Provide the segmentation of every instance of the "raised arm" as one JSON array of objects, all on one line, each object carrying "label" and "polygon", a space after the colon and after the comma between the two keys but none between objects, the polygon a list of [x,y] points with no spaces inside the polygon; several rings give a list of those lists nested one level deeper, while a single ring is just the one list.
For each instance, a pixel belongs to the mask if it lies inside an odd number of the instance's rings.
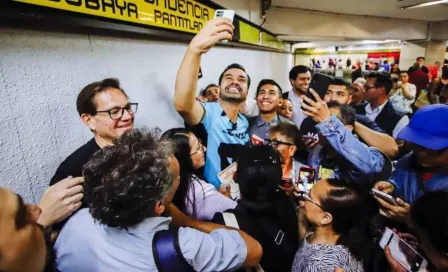
[{"label": "raised arm", "polygon": [[354,131],[367,145],[376,148],[385,154],[392,159],[396,157],[399,153],[398,146],[394,138],[384,133],[380,133],[376,131],[372,130],[358,122],[355,122]]},{"label": "raised arm", "polygon": [[195,125],[200,122],[204,114],[204,109],[196,99],[196,92],[199,68],[200,64],[201,56],[208,51],[217,43],[222,40],[229,39],[231,41],[234,27],[228,19],[221,18],[217,18],[208,22],[193,39],[188,47],[187,51],[181,64],[176,79],[174,101],[175,108],[189,125]]}]

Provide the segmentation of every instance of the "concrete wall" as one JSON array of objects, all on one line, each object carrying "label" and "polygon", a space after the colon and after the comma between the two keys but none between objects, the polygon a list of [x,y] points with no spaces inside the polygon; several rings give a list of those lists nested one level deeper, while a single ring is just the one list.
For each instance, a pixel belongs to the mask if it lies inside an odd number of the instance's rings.
[{"label": "concrete wall", "polygon": [[444,41],[432,41],[427,43],[425,53],[425,63],[428,65],[435,65],[433,64],[437,61],[443,63],[444,59],[445,59],[446,47],[446,42]]},{"label": "concrete wall", "polygon": [[416,62],[416,58],[420,56],[425,56],[426,47],[426,43],[404,43],[401,48],[400,61],[400,65],[399,65],[401,70],[406,70],[410,67]]},{"label": "concrete wall", "polygon": [[[159,127],[164,130],[184,124],[173,108],[172,100],[176,73],[186,48],[185,44],[83,35],[4,29],[0,29],[0,99],[2,103],[0,115],[0,186],[9,188],[22,195],[27,201],[37,202],[60,162],[73,151],[92,137],[91,133],[80,121],[76,111],[75,102],[78,91],[88,83],[108,77],[118,77],[132,100],[139,103],[139,110],[136,117],[137,126]],[[253,80],[251,96],[259,80],[263,78],[275,78],[285,89],[289,86],[287,77],[293,62],[293,55],[224,47],[216,47],[203,57],[202,62],[203,77],[199,83],[199,87],[203,87],[209,83],[216,82],[224,67],[234,62],[244,65]]]}]

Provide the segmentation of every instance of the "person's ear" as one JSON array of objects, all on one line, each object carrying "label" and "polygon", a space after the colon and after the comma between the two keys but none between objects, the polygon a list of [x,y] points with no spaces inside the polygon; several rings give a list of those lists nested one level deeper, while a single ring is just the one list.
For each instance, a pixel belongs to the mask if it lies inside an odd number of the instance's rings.
[{"label": "person's ear", "polygon": [[349,97],[347,103],[348,104],[350,104],[352,101],[352,95],[349,95]]},{"label": "person's ear", "polygon": [[324,212],[323,216],[321,218],[321,225],[327,225],[332,223],[333,219],[331,214],[327,212]]},{"label": "person's ear", "polygon": [[354,127],[351,125],[345,125],[345,128],[351,132],[353,131]]},{"label": "person's ear", "polygon": [[281,107],[283,103],[283,98],[280,96],[278,107]]},{"label": "person's ear", "polygon": [[296,151],[297,151],[297,146],[295,145],[293,145],[289,147],[290,157],[293,157],[294,156]]},{"label": "person's ear", "polygon": [[154,208],[154,212],[155,216],[160,216],[164,212],[166,207],[165,206],[163,201],[162,200],[157,202]]},{"label": "person's ear", "polygon": [[91,131],[95,131],[96,130],[96,126],[95,121],[92,115],[84,113],[81,115],[81,119],[84,124],[89,127]]},{"label": "person's ear", "polygon": [[290,79],[290,82],[292,86],[294,86],[294,82],[295,80]]}]

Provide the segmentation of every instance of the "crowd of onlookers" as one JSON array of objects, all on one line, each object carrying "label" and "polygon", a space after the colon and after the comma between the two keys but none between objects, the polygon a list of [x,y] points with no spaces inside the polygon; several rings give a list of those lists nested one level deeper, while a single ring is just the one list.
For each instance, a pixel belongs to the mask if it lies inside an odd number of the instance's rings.
[{"label": "crowd of onlookers", "polygon": [[[286,92],[274,79],[263,79],[257,85],[254,99],[247,97],[252,78],[242,65],[232,64],[225,68],[216,84],[210,84],[197,95],[198,73],[202,56],[221,40],[232,39],[233,25],[224,18],[209,21],[189,44],[176,78],[174,106],[185,122],[185,126],[162,132],[157,129],[134,128],[134,118],[140,105],[127,96],[117,79],[109,78],[85,86],[78,95],[76,105],[81,121],[93,132],[93,138],[70,155],[61,163],[37,206],[24,203],[20,196],[0,187],[0,271],[306,271],[424,271],[397,261],[396,248],[378,246],[386,228],[392,229],[428,261],[427,271],[448,270],[448,108],[446,104],[448,69],[445,65],[440,76],[423,85],[418,77],[424,66],[420,61],[408,72],[398,71],[398,81],[390,73],[373,72],[349,82],[339,78],[333,78],[324,97],[320,97],[310,86],[312,71],[306,66],[294,66],[289,73],[290,89]],[[423,93],[428,103],[420,102]],[[372,188],[384,194],[372,194]]]}]

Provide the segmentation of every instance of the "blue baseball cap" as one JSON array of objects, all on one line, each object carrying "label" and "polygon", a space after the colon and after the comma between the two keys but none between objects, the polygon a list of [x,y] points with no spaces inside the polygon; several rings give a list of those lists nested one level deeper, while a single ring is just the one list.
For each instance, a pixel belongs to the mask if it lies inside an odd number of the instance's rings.
[{"label": "blue baseball cap", "polygon": [[448,147],[448,105],[436,104],[438,105],[429,105],[424,107],[416,112],[411,119],[408,125],[399,133],[397,138],[413,143],[432,150],[442,150]]}]

